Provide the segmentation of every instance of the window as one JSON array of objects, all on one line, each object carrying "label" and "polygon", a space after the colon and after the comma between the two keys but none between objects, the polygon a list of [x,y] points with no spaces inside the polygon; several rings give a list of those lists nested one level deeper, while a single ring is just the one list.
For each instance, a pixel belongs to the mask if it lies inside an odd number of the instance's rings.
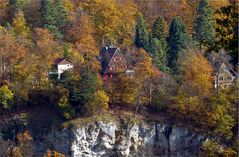
[{"label": "window", "polygon": [[232,80],[232,78],[233,77],[229,76],[228,75],[227,80]]}]

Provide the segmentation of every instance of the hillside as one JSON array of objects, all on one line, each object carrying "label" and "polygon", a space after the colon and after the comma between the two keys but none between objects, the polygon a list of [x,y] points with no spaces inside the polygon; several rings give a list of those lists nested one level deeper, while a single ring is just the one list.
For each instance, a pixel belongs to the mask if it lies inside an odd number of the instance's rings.
[{"label": "hillside", "polygon": [[[0,150],[0,156],[18,157],[49,156],[56,151],[60,155],[77,157],[90,156],[102,157],[119,156],[125,157],[136,156],[172,156],[233,157],[238,155],[237,148],[238,144],[238,43],[238,0],[156,0],[152,1],[132,0],[0,0]],[[88,130],[85,137],[80,135],[84,130]],[[59,148],[53,141],[55,135]],[[185,142],[185,147],[181,147],[179,143]],[[149,150],[154,153],[148,155]],[[160,148],[158,153],[155,148]]]}]

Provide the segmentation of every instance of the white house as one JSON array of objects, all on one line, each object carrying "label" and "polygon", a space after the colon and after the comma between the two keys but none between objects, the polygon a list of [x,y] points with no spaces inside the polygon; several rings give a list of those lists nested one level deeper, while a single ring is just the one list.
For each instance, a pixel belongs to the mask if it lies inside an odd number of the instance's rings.
[{"label": "white house", "polygon": [[61,74],[66,71],[72,69],[74,68],[72,67],[74,67],[72,63],[69,59],[65,58],[58,58],[56,61],[57,70],[58,78],[59,80],[61,75]]}]

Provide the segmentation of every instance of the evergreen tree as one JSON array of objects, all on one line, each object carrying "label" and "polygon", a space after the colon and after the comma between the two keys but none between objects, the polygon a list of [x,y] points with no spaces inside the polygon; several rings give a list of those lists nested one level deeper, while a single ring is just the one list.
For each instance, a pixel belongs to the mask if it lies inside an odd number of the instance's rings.
[{"label": "evergreen tree", "polygon": [[149,48],[148,49],[149,43],[149,33],[147,29],[147,26],[144,19],[142,14],[139,14],[137,18],[136,25],[136,30],[135,41],[135,45],[139,48],[145,48],[143,49],[148,50]]},{"label": "evergreen tree", "polygon": [[166,22],[162,17],[158,17],[154,23],[152,29],[152,34],[153,38],[157,38],[158,40],[162,40],[162,39],[166,40],[166,35],[167,37],[166,30]]},{"label": "evergreen tree", "polygon": [[66,23],[67,19],[67,12],[63,5],[62,0],[56,0],[54,7],[55,11],[55,18],[57,27],[59,28],[63,27]]},{"label": "evergreen tree", "polygon": [[183,49],[186,48],[187,44],[188,44],[189,40],[190,39],[186,29],[186,27],[179,17],[175,17],[177,18],[174,18],[170,26],[169,32],[168,43],[169,48],[168,53],[168,64],[171,69],[175,71],[176,69],[176,62],[178,57],[178,53]]},{"label": "evergreen tree", "polygon": [[15,16],[18,11],[21,10],[21,1],[19,0],[9,0],[8,7],[8,12],[9,16],[11,19],[12,20]]},{"label": "evergreen tree", "polygon": [[154,23],[152,29],[152,37],[150,45],[151,49],[151,51],[153,54],[154,55],[153,60],[154,64],[155,64],[161,69],[159,70],[166,71],[167,69],[167,44],[166,37],[167,35],[165,29],[166,31],[166,23],[163,18],[159,17],[158,17]]},{"label": "evergreen tree", "polygon": [[70,56],[69,51],[69,49],[67,45],[65,43],[64,48],[64,57],[67,58]]},{"label": "evergreen tree", "polygon": [[97,77],[96,73],[86,70],[83,70],[81,74],[81,78],[76,84],[75,89],[73,93],[73,98],[72,100],[79,103],[82,110],[82,111],[87,113],[91,115],[97,112],[99,112],[107,108],[108,108],[108,103],[109,99],[103,90],[101,80]]},{"label": "evergreen tree", "polygon": [[56,39],[62,39],[62,35],[59,31],[57,25],[57,21],[55,17],[56,13],[56,10],[52,3],[48,0],[42,0],[41,2],[41,6],[40,11],[43,24],[43,27],[49,30],[53,34]]},{"label": "evergreen tree", "polygon": [[197,11],[197,15],[194,28],[194,33],[193,38],[197,41],[199,42],[200,48],[200,52],[201,50],[201,46],[203,45],[207,45],[212,44],[215,38],[215,31],[213,27],[212,18],[212,9],[209,7],[208,0],[201,0],[198,7]]}]

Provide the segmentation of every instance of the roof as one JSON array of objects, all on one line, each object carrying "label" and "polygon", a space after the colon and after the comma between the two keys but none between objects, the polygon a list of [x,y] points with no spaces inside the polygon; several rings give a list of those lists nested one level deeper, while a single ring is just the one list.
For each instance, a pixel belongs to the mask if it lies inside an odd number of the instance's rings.
[{"label": "roof", "polygon": [[234,70],[233,70],[229,64],[230,63],[222,62],[219,67],[218,67],[216,72],[219,73],[219,72],[223,72],[226,70],[224,69],[228,70],[234,77],[236,74]]},{"label": "roof", "polygon": [[58,65],[71,64],[73,63],[68,59],[64,57],[62,58],[58,58],[55,60],[55,64]]},{"label": "roof", "polygon": [[107,68],[109,65],[113,57],[116,53],[118,49],[114,47],[102,47],[101,51],[100,52],[99,58],[98,59],[100,62],[102,66],[102,70],[101,73],[105,73],[107,69]]}]

